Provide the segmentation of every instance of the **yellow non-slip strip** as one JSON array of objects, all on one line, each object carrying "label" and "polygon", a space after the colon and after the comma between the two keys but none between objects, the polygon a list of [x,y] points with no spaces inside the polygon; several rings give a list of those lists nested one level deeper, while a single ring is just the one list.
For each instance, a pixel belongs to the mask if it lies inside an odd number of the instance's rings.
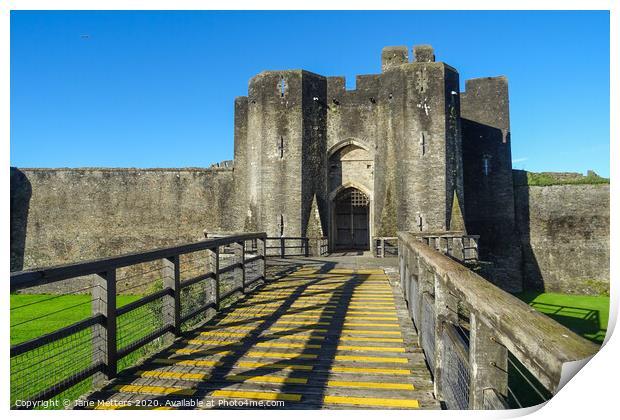
[{"label": "yellow non-slip strip", "polygon": [[244,391],[222,390],[217,390],[210,395],[213,397],[218,397],[241,398],[250,399],[271,400],[294,401],[300,401],[302,396],[299,394],[295,394],[272,392],[260,392]]},{"label": "yellow non-slip strip", "polygon": [[[295,331],[304,330],[318,332],[322,332],[324,333],[328,331],[324,329],[317,329],[310,326],[306,326],[306,324],[312,325],[319,324],[314,322],[305,322],[299,327],[290,327],[286,328],[282,327],[274,327],[268,328],[268,330],[281,331]],[[205,326],[201,328],[211,330],[224,331],[225,333],[229,333],[225,330],[229,329],[248,330],[252,331],[257,329],[258,324],[253,326],[245,325],[231,325],[223,326],[221,325]],[[329,323],[325,323],[323,324],[329,325]]]},{"label": "yellow non-slip strip", "polygon": [[368,296],[366,295],[374,296],[378,296],[385,297],[383,296],[393,297],[393,293],[390,291],[374,291],[370,290],[364,291],[355,291],[348,292],[333,290],[323,290],[319,289],[317,290],[306,290],[297,295],[295,292],[269,291],[261,291],[256,295],[261,296],[270,296],[287,297],[291,296],[300,297],[315,296],[328,295],[332,296],[337,295],[346,295],[355,296],[359,295]]},{"label": "yellow non-slip strip", "polygon": [[[293,353],[265,352],[260,352],[250,351],[246,353],[245,352],[244,356],[251,357],[265,357],[290,358],[309,359],[313,359],[317,358],[317,354]],[[183,348],[175,351],[176,354],[189,354],[212,355],[220,354],[225,356],[230,355],[235,353],[231,351],[226,351],[203,349],[189,349]]]},{"label": "yellow non-slip strip", "polygon": [[[316,344],[296,343],[289,343],[267,342],[259,342],[250,345],[257,347],[268,347],[291,348],[299,348],[320,349],[321,345]],[[228,345],[239,346],[244,344],[238,341],[225,341],[211,340],[191,339],[187,341],[191,344],[204,345]]]},{"label": "yellow non-slip strip", "polygon": [[348,405],[363,406],[387,407],[400,408],[419,408],[418,400],[383,398],[357,397],[333,396],[324,396],[324,404]]},{"label": "yellow non-slip strip", "polygon": [[281,358],[287,358],[291,359],[295,358],[300,359],[315,359],[319,356],[315,354],[297,353],[287,353],[271,352],[267,352],[249,351],[243,356],[252,357],[258,357]]},{"label": "yellow non-slip strip", "polygon": [[177,395],[190,396],[194,395],[196,391],[195,389],[172,387],[153,386],[139,385],[118,385],[114,387],[114,390],[121,392],[134,393],[148,394],[167,395]]},{"label": "yellow non-slip strip", "polygon": [[341,333],[350,334],[357,334],[378,335],[396,335],[401,336],[401,332],[399,331],[393,331],[371,330],[353,330],[345,329],[341,331]]},{"label": "yellow non-slip strip", "polygon": [[[330,304],[325,304],[315,305],[311,303],[295,303],[287,307],[288,310],[302,310],[310,308],[323,308],[333,309],[337,309],[340,307],[338,305]],[[280,303],[264,303],[267,301],[257,301],[253,303],[252,301],[246,301],[245,303],[249,304],[242,308],[251,308],[260,308],[265,307],[264,309],[275,307],[280,308],[284,304]],[[242,309],[239,306],[238,309]]]},{"label": "yellow non-slip strip", "polygon": [[[311,308],[316,308],[318,307],[320,311],[324,308],[331,309],[336,309],[340,306],[334,304],[320,305],[320,306],[309,303],[298,302],[294,302],[290,306],[284,307],[288,310],[303,310]],[[278,307],[279,308],[283,307],[284,303],[273,303],[269,301],[265,303],[255,303],[251,305],[247,305],[246,308]],[[249,300],[245,303],[251,303]]]},{"label": "yellow non-slip strip", "polygon": [[393,304],[388,304],[384,305],[378,304],[365,304],[361,307],[358,303],[353,305],[348,305],[344,306],[347,310],[354,309],[354,310],[358,309],[369,310],[381,310],[385,311],[390,310],[396,310],[396,306]]},{"label": "yellow non-slip strip", "polygon": [[295,378],[272,376],[265,375],[261,376],[239,375],[229,375],[225,377],[226,380],[238,382],[257,382],[274,383],[307,384],[308,378]]},{"label": "yellow non-slip strip", "polygon": [[[326,336],[320,335],[311,334],[305,335],[291,335],[280,333],[269,333],[258,336],[260,338],[279,338],[296,339],[319,340],[324,340]],[[213,337],[216,339],[219,337],[225,338],[226,336],[235,337],[251,337],[246,333],[222,332],[212,331],[207,332],[201,332],[200,335],[203,336]]]},{"label": "yellow non-slip strip", "polygon": [[221,355],[225,356],[234,354],[234,352],[229,350],[222,350],[200,349],[194,349],[183,348],[175,350],[174,354],[190,354],[213,355]]},{"label": "yellow non-slip strip", "polygon": [[405,341],[400,338],[394,338],[372,337],[352,337],[344,336],[339,338],[340,341],[348,341],[365,342],[388,343],[402,343]]},{"label": "yellow non-slip strip", "polygon": [[341,298],[345,297],[356,298],[366,298],[375,297],[379,299],[393,299],[393,292],[353,292],[352,294],[348,293],[332,291],[307,291],[297,295],[294,295],[290,293],[272,292],[259,292],[256,297],[275,297],[282,298],[295,297],[296,299],[305,298],[328,298],[337,297]]},{"label": "yellow non-slip strip", "polygon": [[386,352],[390,352],[403,353],[407,350],[402,347],[384,347],[362,346],[338,345],[337,348],[338,350],[353,351],[369,351]]},{"label": "yellow non-slip strip", "polygon": [[394,302],[393,298],[372,297],[363,297],[365,298],[359,297],[354,297],[349,300],[352,302]]},{"label": "yellow non-slip strip", "polygon": [[[279,311],[269,308],[244,308],[242,309],[238,309],[230,313],[233,314],[253,314],[270,315],[277,314]],[[285,315],[306,314],[333,314],[337,312],[333,310],[321,309],[304,310],[302,309],[291,309],[287,308],[286,312],[282,313]]]},{"label": "yellow non-slip strip", "polygon": [[[284,314],[277,318],[278,320],[291,318],[312,319],[331,319],[335,316],[331,315],[323,315],[315,314],[317,315],[291,314]],[[380,316],[378,317],[363,315],[346,315],[346,319],[352,319],[375,320],[398,320],[398,317],[384,317]],[[258,317],[265,316],[258,313],[253,314],[251,313],[246,313],[238,315],[233,313],[222,320],[245,319],[252,319]]]},{"label": "yellow non-slip strip", "polygon": [[[255,330],[260,325],[253,320],[253,324],[248,325],[247,321],[245,326],[241,326],[227,323],[219,324],[215,326],[206,326],[202,328],[208,329],[235,328],[240,329],[251,330]],[[324,325],[322,326],[330,325],[330,322],[314,321],[305,321],[285,320],[279,319],[274,322],[277,324],[281,324],[308,325]],[[235,322],[229,319],[228,321]],[[243,319],[242,317],[237,319]],[[218,321],[222,322],[223,320]]]},{"label": "yellow non-slip strip", "polygon": [[403,390],[414,390],[414,385],[407,383],[372,382],[352,381],[333,381],[331,380],[327,382],[327,386],[340,387],[367,388],[376,389]]},{"label": "yellow non-slip strip", "polygon": [[345,319],[350,320],[387,320],[397,321],[398,319],[397,317],[377,316],[357,315],[348,315],[348,313]]},{"label": "yellow non-slip strip", "polygon": [[302,365],[286,363],[279,362],[277,363],[260,363],[256,362],[240,361],[234,366],[249,368],[277,369],[288,369],[295,370],[312,371],[314,366],[308,365]]},{"label": "yellow non-slip strip", "polygon": [[[278,362],[280,363],[264,363],[244,361],[240,361],[235,364],[235,366],[247,368],[262,368],[285,369],[309,371],[313,370],[313,366],[309,365],[303,365]],[[170,365],[174,365],[198,367],[204,367],[221,366],[225,363],[219,361],[201,360],[163,359],[155,359],[154,363]]]},{"label": "yellow non-slip strip", "polygon": [[378,357],[368,356],[353,356],[337,355],[334,356],[335,360],[348,361],[365,362],[380,363],[400,363],[404,364],[409,362],[407,358]]},{"label": "yellow non-slip strip", "polygon": [[161,364],[165,364],[186,366],[201,367],[205,367],[222,366],[223,362],[218,361],[204,360],[194,360],[172,359],[155,359],[153,363]]},{"label": "yellow non-slip strip", "polygon": [[396,369],[374,368],[369,368],[339,367],[333,367],[329,369],[333,372],[344,373],[356,373],[378,375],[376,374],[399,375],[410,375],[412,370],[406,369]]},{"label": "yellow non-slip strip", "polygon": [[[263,318],[267,318],[273,316],[270,314],[262,314],[258,313],[254,314],[248,313],[238,314],[232,313],[223,318],[222,317],[222,321],[227,321],[248,319]],[[286,314],[278,317],[277,319],[297,318],[308,319],[330,319],[334,316],[330,315],[321,315],[317,314],[315,315],[311,314],[307,315],[299,314]]]},{"label": "yellow non-slip strip", "polygon": [[311,327],[296,327],[292,328],[276,327],[272,327],[268,329],[270,330],[277,331],[292,331],[307,330],[308,332],[327,333],[328,330],[324,329],[319,329]]},{"label": "yellow non-slip strip", "polygon": [[312,321],[304,321],[284,320],[279,319],[274,322],[277,324],[284,324],[305,325],[324,325],[322,326],[330,325],[330,322]]},{"label": "yellow non-slip strip", "polygon": [[358,323],[346,322],[345,321],[344,326],[353,326],[374,327],[385,327],[396,328],[400,328],[400,324],[388,323]]},{"label": "yellow non-slip strip", "polygon": [[388,315],[397,316],[396,312],[392,311],[363,311],[349,310],[348,312],[347,310],[347,315],[351,314],[356,315]]},{"label": "yellow non-slip strip", "polygon": [[[307,384],[307,378],[293,378],[264,375],[259,376],[237,375],[226,375],[223,380],[234,382],[254,382],[277,383]],[[196,373],[170,372],[151,371],[142,371],[137,374],[142,377],[173,379],[188,380],[203,380],[208,379],[211,375]]]},{"label": "yellow non-slip strip", "polygon": [[153,378],[173,379],[190,380],[201,380],[208,379],[209,375],[198,373],[171,372],[165,371],[138,371],[137,374],[142,377]]}]

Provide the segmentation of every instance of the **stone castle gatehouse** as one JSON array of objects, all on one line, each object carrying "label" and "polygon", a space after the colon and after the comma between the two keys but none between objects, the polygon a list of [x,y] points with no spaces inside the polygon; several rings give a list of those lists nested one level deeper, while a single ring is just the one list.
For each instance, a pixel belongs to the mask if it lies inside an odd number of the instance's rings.
[{"label": "stone castle gatehouse", "polygon": [[414,46],[412,62],[407,47],[385,47],[381,55],[381,74],[356,76],[356,90],[346,90],[344,77],[326,77],[303,70],[265,71],[250,79],[248,96],[235,99],[235,140],[234,173],[238,208],[245,218],[241,223],[245,230],[263,230],[273,236],[307,236],[312,224],[319,222],[322,233],[329,238],[330,249],[369,249],[372,237],[394,236],[398,230],[428,232],[466,230],[481,235],[481,246],[510,254],[513,250],[498,246],[514,235],[514,211],[507,79],[502,76],[467,80],[465,92],[460,92],[458,71],[448,64],[436,61],[432,46]]}]

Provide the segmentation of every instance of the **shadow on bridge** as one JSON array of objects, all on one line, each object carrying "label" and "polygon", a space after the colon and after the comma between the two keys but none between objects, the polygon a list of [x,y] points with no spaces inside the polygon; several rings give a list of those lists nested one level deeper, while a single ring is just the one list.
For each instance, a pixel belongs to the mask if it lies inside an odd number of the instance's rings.
[{"label": "shadow on bridge", "polygon": [[[374,290],[372,275],[339,269],[334,261],[305,259],[296,261],[287,260],[275,261],[270,268],[272,280],[219,313],[195,332],[183,334],[170,348],[147,359],[140,365],[124,372],[118,378],[90,396],[89,400],[141,401],[141,407],[112,407],[117,408],[153,408],[165,406],[180,408],[197,408],[186,401],[203,402],[203,407],[230,408],[230,399],[269,400],[285,401],[284,406],[272,408],[321,408],[332,403],[352,407],[374,403],[383,408],[415,408],[419,402],[412,397],[413,385],[409,377],[390,385],[390,372],[402,375],[408,369],[382,369],[386,364],[379,363],[370,368],[364,361],[403,361],[408,368],[409,359],[384,356],[396,356],[391,351],[405,351],[402,347],[379,347],[402,341],[394,330],[383,335],[384,329],[399,325],[370,322],[352,325],[347,318],[348,313],[378,314],[370,319],[398,319],[378,315],[389,313],[386,307],[373,308],[372,298],[361,302],[359,290]],[[383,287],[392,294],[386,277]],[[365,382],[356,382],[361,374],[367,378]],[[348,351],[357,349],[371,352],[354,352]],[[334,390],[334,385],[345,387]]]}]

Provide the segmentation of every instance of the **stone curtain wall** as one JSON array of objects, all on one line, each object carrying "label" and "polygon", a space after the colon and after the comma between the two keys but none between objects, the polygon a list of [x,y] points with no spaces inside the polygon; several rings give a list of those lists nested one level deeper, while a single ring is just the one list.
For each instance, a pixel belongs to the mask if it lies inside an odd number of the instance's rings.
[{"label": "stone curtain wall", "polygon": [[524,288],[576,294],[601,294],[609,291],[609,267],[610,257],[609,224],[610,209],[609,204],[609,185],[558,185],[541,187],[535,186],[515,186],[515,202],[517,226],[520,233],[523,255]]},{"label": "stone curtain wall", "polygon": [[22,169],[11,168],[11,271],[54,265],[110,256],[203,239],[203,228],[212,231],[233,231],[233,174],[231,168],[198,169]]}]

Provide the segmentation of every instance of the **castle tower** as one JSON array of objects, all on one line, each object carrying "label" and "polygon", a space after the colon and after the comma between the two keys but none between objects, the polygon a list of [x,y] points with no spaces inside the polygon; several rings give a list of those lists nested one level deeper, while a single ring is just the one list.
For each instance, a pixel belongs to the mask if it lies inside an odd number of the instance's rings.
[{"label": "castle tower", "polygon": [[247,110],[241,105],[236,108],[235,123],[244,128],[236,128],[236,159],[236,181],[242,185],[238,192],[239,207],[245,209],[245,226],[266,231],[269,236],[305,236],[312,200],[316,194],[320,209],[325,196],[325,128],[326,78],[305,71],[295,70],[291,71],[267,71],[259,74],[250,81],[248,100],[237,100],[241,104],[247,101]]},{"label": "castle tower", "polygon": [[436,62],[431,46],[415,46],[414,51],[414,61],[409,63],[403,47],[387,47],[383,53],[380,101],[383,105],[384,135],[378,148],[380,159],[392,164],[381,168],[376,179],[379,184],[375,190],[384,197],[376,197],[377,202],[384,202],[389,189],[394,203],[386,203],[383,207],[395,206],[397,217],[395,230],[422,231],[446,231],[450,225],[453,197],[457,196],[459,203],[464,203],[461,149],[459,83],[458,72],[444,63]]}]

